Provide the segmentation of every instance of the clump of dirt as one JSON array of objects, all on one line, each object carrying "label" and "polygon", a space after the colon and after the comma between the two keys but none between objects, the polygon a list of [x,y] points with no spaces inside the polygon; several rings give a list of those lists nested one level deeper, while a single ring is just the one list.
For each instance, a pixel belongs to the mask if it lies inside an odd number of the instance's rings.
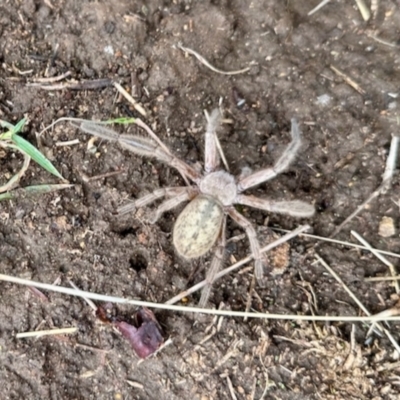
[{"label": "clump of dirt", "polygon": [[[202,111],[215,109],[221,97],[228,123],[217,133],[233,174],[273,165],[290,140],[290,118],[300,121],[304,139],[301,153],[288,171],[250,191],[255,196],[289,200],[298,199],[315,204],[317,214],[309,222],[315,234],[326,237],[380,185],[392,136],[398,129],[400,73],[397,37],[400,15],[396,0],[381,0],[370,21],[364,22],[355,2],[333,1],[312,16],[306,14],[320,1],[270,2],[216,1],[97,1],[27,0],[21,3],[3,2],[0,6],[0,118],[14,124],[25,115],[30,119],[22,134],[45,154],[75,187],[58,193],[0,203],[0,273],[51,283],[57,281],[66,286],[70,278],[82,290],[163,303],[202,278],[211,256],[189,263],[176,256],[170,234],[181,207],[165,214],[155,225],[147,224],[145,215],[151,208],[122,217],[115,214],[116,207],[161,187],[184,185],[179,173],[156,160],[138,157],[109,142],[98,142],[88,151],[88,137],[64,122],[39,136],[43,128],[62,116],[104,120],[124,116],[139,116],[136,110],[111,87],[88,91],[65,89],[47,91],[31,85],[36,79],[56,77],[70,71],[69,82],[108,78],[122,84],[148,112],[145,120],[177,156],[194,165],[203,163],[205,118]],[[26,288],[1,282],[0,379],[4,398],[188,399],[264,398],[279,399],[398,399],[398,355],[388,337],[374,334],[366,340],[367,326],[361,324],[272,320],[250,320],[158,311],[154,314],[172,343],[154,357],[141,362],[117,331],[98,322],[89,307],[79,299],[46,291],[47,302]],[[399,295],[389,281],[372,282],[365,278],[389,274],[386,266],[366,251],[300,237],[268,257],[280,273],[271,274],[264,289],[256,286],[251,299],[251,309],[261,312],[306,315],[363,315],[356,303],[314,258],[316,252],[336,271],[372,314],[398,306]],[[399,178],[395,175],[390,191],[374,200],[338,234],[337,238],[351,242],[350,230],[355,230],[376,248],[397,253],[400,249],[398,204]],[[253,271],[251,266],[218,282],[210,300],[210,307],[245,310]],[[239,211],[257,226],[262,239],[267,216],[270,228],[293,229],[303,221],[242,206]],[[79,327],[77,335],[49,336],[36,339],[15,339],[15,333],[69,326]],[[179,49],[179,44],[195,50],[220,70],[230,71],[250,67],[246,73],[222,76]],[[245,257],[249,252],[247,238],[228,242],[226,264]],[[31,165],[20,184],[24,186],[57,181],[35,165]],[[9,151],[0,153],[1,180],[17,169],[20,161]],[[379,224],[384,217],[394,220],[394,236],[379,237]],[[227,238],[244,233],[232,222],[228,223]],[[117,309],[125,316],[136,311],[122,304]],[[125,126],[119,131],[140,133],[136,126]],[[399,340],[395,322],[389,326],[395,341]],[[190,304],[197,304],[199,293],[184,299]],[[59,143],[79,138],[79,144],[63,146]]]}]

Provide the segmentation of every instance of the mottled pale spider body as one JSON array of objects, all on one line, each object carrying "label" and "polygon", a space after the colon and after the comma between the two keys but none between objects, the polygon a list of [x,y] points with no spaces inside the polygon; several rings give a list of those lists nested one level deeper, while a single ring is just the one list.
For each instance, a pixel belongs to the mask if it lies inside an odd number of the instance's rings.
[{"label": "mottled pale spider body", "polygon": [[199,190],[200,194],[191,201],[180,214],[175,224],[173,234],[173,240],[175,248],[180,255],[187,259],[200,257],[209,251],[216,241],[220,234],[221,228],[224,218],[224,207],[228,207],[234,204],[237,192],[237,187],[234,176],[223,170],[219,170],[204,176],[199,183]]},{"label": "mottled pale spider body", "polygon": [[[252,254],[255,264],[255,276],[261,285],[263,276],[263,263],[255,229],[249,221],[235,209],[234,204],[240,204],[271,212],[286,214],[295,217],[311,217],[314,213],[314,206],[301,201],[273,201],[242,194],[243,191],[273,178],[285,170],[294,159],[301,145],[301,134],[296,121],[292,119],[291,135],[293,139],[274,166],[243,176],[236,177],[220,168],[220,157],[218,153],[216,132],[222,116],[217,108],[209,116],[205,137],[205,158],[203,174],[173,155],[170,151],[151,130],[151,129],[140,120],[135,123],[147,131],[152,139],[131,135],[120,135],[102,126],[87,122],[81,124],[81,129],[98,137],[118,141],[122,147],[142,156],[155,157],[178,170],[188,186],[158,189],[118,209],[121,214],[132,211],[164,197],[167,197],[158,207],[151,222],[155,222],[165,212],[174,208],[183,202],[190,201],[177,218],[173,232],[173,243],[178,254],[186,259],[198,258],[207,253],[217,243],[216,250],[206,277],[207,283],[203,290],[200,305],[204,306],[208,299],[215,276],[222,265],[225,246],[225,223],[228,215],[244,229],[249,239]],[[189,180],[195,184],[190,186]]]}]

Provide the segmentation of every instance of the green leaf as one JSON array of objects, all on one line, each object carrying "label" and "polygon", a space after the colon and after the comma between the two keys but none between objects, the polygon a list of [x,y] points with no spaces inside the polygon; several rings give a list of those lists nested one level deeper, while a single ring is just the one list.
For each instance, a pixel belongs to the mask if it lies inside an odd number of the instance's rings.
[{"label": "green leaf", "polygon": [[122,118],[113,119],[105,121],[103,122],[106,124],[133,124],[137,121],[136,120],[135,118],[121,117]]},{"label": "green leaf", "polygon": [[18,124],[14,126],[12,130],[13,134],[15,134],[22,130],[22,129],[25,124],[27,119],[25,118],[22,119],[22,120],[17,123]]},{"label": "green leaf", "polygon": [[15,126],[10,123],[6,121],[2,120],[0,120],[0,126],[9,129],[9,131],[13,131],[14,127]]},{"label": "green leaf", "polygon": [[0,120],[0,126],[8,129],[8,132],[6,132],[0,135],[0,140],[10,140],[13,134],[15,134],[19,132],[23,127],[26,122],[26,118],[23,118],[22,120],[18,122],[15,126],[8,122],[3,120]]},{"label": "green leaf", "polygon": [[[17,146],[19,150],[28,155],[37,163],[43,168],[60,179],[65,180],[62,176],[49,160],[37,149],[29,142],[17,134],[13,134],[11,138],[12,142]],[[22,127],[21,123],[23,120],[14,127],[14,131],[18,126]]]}]

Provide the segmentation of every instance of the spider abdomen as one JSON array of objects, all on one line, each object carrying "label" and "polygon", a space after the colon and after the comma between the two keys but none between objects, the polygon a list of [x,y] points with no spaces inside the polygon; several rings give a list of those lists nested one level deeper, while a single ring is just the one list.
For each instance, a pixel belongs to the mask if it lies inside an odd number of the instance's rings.
[{"label": "spider abdomen", "polygon": [[210,250],[216,241],[220,233],[222,223],[224,214],[222,207],[216,200],[209,196],[199,195],[187,205],[178,217],[173,230],[173,243],[179,255],[187,259],[196,258],[202,256]]}]

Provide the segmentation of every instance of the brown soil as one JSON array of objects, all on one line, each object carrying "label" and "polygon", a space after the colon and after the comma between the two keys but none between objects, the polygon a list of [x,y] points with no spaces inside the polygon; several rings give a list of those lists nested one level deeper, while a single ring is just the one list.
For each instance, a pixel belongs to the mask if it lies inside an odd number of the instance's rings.
[{"label": "brown soil", "polygon": [[[137,81],[140,101],[149,112],[146,121],[175,154],[190,163],[203,162],[204,109],[212,110],[222,97],[226,116],[233,121],[218,133],[231,169],[236,175],[246,166],[255,170],[273,163],[289,140],[290,119],[295,116],[301,123],[305,141],[300,156],[286,173],[250,192],[277,199],[300,199],[314,203],[318,213],[309,221],[315,234],[327,236],[379,186],[399,110],[400,66],[399,39],[400,13],[397,0],[380,0],[377,15],[365,24],[354,1],[335,0],[311,17],[306,13],[320,1],[190,1],[134,1],[27,0],[0,2],[0,118],[16,124],[24,115],[30,119],[22,135],[40,148],[75,188],[53,194],[0,203],[0,272],[49,283],[59,280],[66,286],[69,278],[83,290],[162,303],[202,278],[211,257],[189,263],[178,258],[171,243],[171,231],[180,209],[167,213],[154,225],[146,223],[142,213],[123,218],[114,215],[117,206],[160,187],[183,185],[179,173],[155,160],[139,158],[111,143],[96,142],[97,152],[87,151],[88,137],[65,123],[37,138],[36,134],[60,116],[102,119],[139,115],[112,87],[91,91],[46,91],[25,85],[35,78],[57,76],[69,71],[77,81],[109,77],[128,88]],[[399,399],[400,363],[388,338],[375,335],[366,342],[367,325],[359,324],[247,320],[155,311],[156,316],[173,343],[154,357],[141,362],[121,336],[97,320],[82,299],[47,292],[48,302],[42,300],[25,287],[0,282],[0,385],[3,399],[261,399]],[[255,310],[281,314],[362,315],[360,309],[338,283],[314,260],[317,251],[373,314],[395,306],[399,298],[390,282],[367,282],[366,277],[387,274],[387,267],[367,252],[321,243],[300,237],[275,258],[288,257],[289,267],[281,274],[271,276],[265,288],[256,287],[252,305]],[[399,224],[399,180],[396,175],[390,191],[376,199],[337,236],[350,242],[350,230],[356,230],[375,247],[399,253],[399,234],[385,239],[378,234],[380,220],[386,215]],[[249,269],[220,280],[210,300],[210,306],[244,311],[253,270]],[[243,207],[239,210],[261,229],[267,219],[270,227],[294,229],[300,221]],[[15,333],[69,326],[80,327],[76,335],[17,340]],[[251,65],[249,72],[231,76],[217,74],[175,47],[180,43],[197,51],[221,70],[236,70]],[[20,167],[20,157],[4,152],[0,154],[1,184]],[[33,163],[21,182],[21,186],[58,181]],[[228,244],[227,262],[245,257],[249,251],[247,239]],[[336,67],[360,86],[358,91],[330,68]],[[243,234],[233,222],[228,223],[227,237]],[[85,179],[118,170],[124,171],[108,178],[89,181]],[[55,143],[79,138],[79,145],[59,147]],[[135,309],[119,306],[119,313],[129,318]],[[397,340],[399,323],[389,327]],[[237,107],[237,96],[245,100],[244,107]],[[196,305],[198,293],[186,300]],[[392,44],[379,43],[372,35]]]}]

